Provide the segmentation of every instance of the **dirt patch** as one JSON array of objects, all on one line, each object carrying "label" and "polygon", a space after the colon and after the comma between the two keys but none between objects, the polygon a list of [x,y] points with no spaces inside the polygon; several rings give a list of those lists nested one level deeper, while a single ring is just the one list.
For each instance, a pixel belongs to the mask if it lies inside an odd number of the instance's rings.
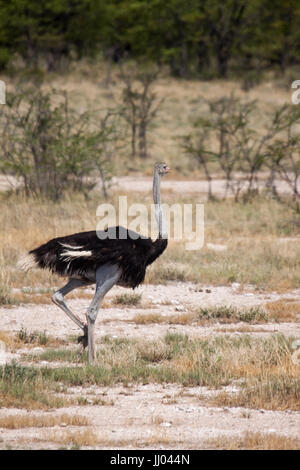
[{"label": "dirt patch", "polygon": [[[208,193],[208,182],[202,179],[195,180],[185,179],[178,180],[169,178],[164,180],[163,185],[165,191],[171,191],[176,193],[185,194],[197,193],[206,197]],[[144,176],[122,176],[120,177],[113,177],[111,188],[114,191],[121,191],[132,192],[132,188],[137,192],[145,192],[152,193],[153,178]],[[14,190],[22,185],[19,180],[12,176],[0,175],[0,191]],[[224,197],[226,190],[226,180],[221,178],[214,178],[211,183],[211,189],[213,194],[218,197]],[[275,180],[274,185],[279,194],[292,194],[290,186],[285,182],[281,180]],[[265,188],[265,182],[263,178],[258,181],[258,189],[261,190]],[[102,183],[100,179],[94,189],[102,191]],[[232,197],[229,192],[227,197]]]},{"label": "dirt patch", "polygon": [[[175,282],[166,285],[156,285],[144,284],[134,291],[142,295],[142,307],[114,306],[110,304],[115,296],[125,292],[131,293],[133,290],[114,287],[106,297],[107,308],[102,309],[98,316],[96,325],[98,340],[102,335],[111,334],[117,336],[145,336],[149,339],[154,339],[170,330],[190,335],[204,336],[213,333],[216,328],[223,326],[218,322],[211,326],[179,325],[157,324],[138,325],[131,321],[138,314],[158,313],[165,316],[195,308],[227,306],[240,307],[251,307],[277,301],[283,297],[300,301],[300,289],[284,295],[274,292],[269,293],[255,291],[251,286],[244,288],[243,292],[239,292],[239,286],[235,283],[231,286],[204,286],[200,288],[191,283]],[[53,336],[61,338],[81,332],[69,318],[52,303],[43,305],[33,304],[21,305],[9,308],[0,307],[0,329],[16,333],[24,326],[28,331],[44,331]],[[292,322],[290,323],[274,323],[263,325],[270,332],[280,332],[300,337],[300,323]],[[72,298],[67,302],[71,309],[85,320],[85,313],[90,301],[80,298]],[[93,289],[87,289],[83,292],[89,293],[92,299]],[[239,323],[233,326],[238,327]]]},{"label": "dirt patch", "polygon": [[[298,435],[300,420],[300,412],[280,411],[249,410],[244,408],[210,407],[206,405],[202,398],[205,393],[208,397],[212,392],[203,387],[183,388],[172,385],[165,386],[149,384],[130,387],[117,386],[108,389],[99,387],[85,389],[86,396],[107,394],[114,401],[114,405],[108,406],[91,406],[71,407],[59,410],[59,414],[87,416],[90,422],[89,427],[93,432],[93,436],[98,436],[95,445],[86,445],[82,448],[111,449],[117,448],[136,449],[142,448],[167,449],[204,449],[209,447],[207,441],[221,437],[239,437],[248,432],[259,432],[267,434],[276,434],[287,437],[294,437]],[[59,424],[51,428],[27,428],[25,434],[23,429],[0,429],[0,447],[9,446],[16,448],[28,448],[32,449],[47,448],[58,448],[60,445],[50,440],[60,438],[62,442],[65,436],[73,432],[80,435],[81,431],[76,426]],[[25,411],[1,409],[0,416],[14,413],[18,415]],[[72,388],[69,393],[75,395],[82,394],[82,388]]]},{"label": "dirt patch", "polygon": [[[188,387],[172,384],[129,384],[109,387],[98,386],[82,387],[71,387],[63,392],[69,397],[80,397],[82,404],[45,412],[55,415],[87,416],[89,423],[84,427],[58,421],[51,426],[33,427],[16,429],[0,428],[0,448],[29,449],[47,448],[52,449],[62,448],[127,449],[151,448],[156,449],[200,449],[211,448],[213,440],[238,437],[248,432],[258,432],[295,438],[299,436],[300,412],[287,410],[283,411],[273,411],[250,409],[243,407],[217,407],[209,405],[209,398],[223,392],[237,393],[238,388],[233,385],[217,390],[211,390],[206,387]],[[269,335],[275,332],[300,338],[300,322],[254,324],[236,323],[223,325],[219,322],[206,326],[197,325],[137,324],[133,321],[135,316],[155,312],[167,317],[183,309],[187,311],[192,308],[228,305],[239,307],[250,307],[278,301],[282,298],[296,302],[300,300],[300,290],[295,290],[284,295],[274,292],[257,292],[250,285],[241,292],[236,284],[230,287],[202,286],[176,282],[165,285],[142,285],[135,291],[142,295],[140,306],[113,306],[112,301],[115,296],[127,291],[115,286],[106,298],[106,307],[100,311],[97,321],[97,343],[103,336],[156,339],[171,331],[194,337],[206,337],[217,334],[244,335]],[[80,334],[79,329],[53,304],[46,305],[28,304],[15,307],[0,309],[0,330],[16,334],[23,327],[32,330],[45,331],[50,335],[61,339]],[[83,317],[89,302],[86,298],[72,298],[67,304]],[[44,415],[41,411],[28,411],[6,408],[0,409],[0,417],[29,413],[35,416]],[[6,360],[16,359],[19,363],[26,348],[7,354]],[[92,294],[92,288],[85,293]]]},{"label": "dirt patch", "polygon": [[[208,182],[202,179],[196,180],[178,180],[167,178],[163,182],[163,186],[164,190],[182,194],[196,193],[207,196],[208,192]],[[137,179],[136,176],[123,176],[121,177],[114,177],[112,180],[112,186],[113,190],[131,192],[133,187],[136,192],[151,192],[153,183],[153,178],[140,176]],[[226,192],[226,180],[221,178],[214,178],[211,182],[211,192],[217,197],[223,197]],[[279,194],[291,194],[291,189],[287,183],[281,180],[275,180],[274,185]],[[257,188],[262,191],[265,187],[265,182],[263,178],[257,182]],[[227,197],[232,197],[229,192]],[[99,182],[99,188],[101,188],[101,182]]]}]

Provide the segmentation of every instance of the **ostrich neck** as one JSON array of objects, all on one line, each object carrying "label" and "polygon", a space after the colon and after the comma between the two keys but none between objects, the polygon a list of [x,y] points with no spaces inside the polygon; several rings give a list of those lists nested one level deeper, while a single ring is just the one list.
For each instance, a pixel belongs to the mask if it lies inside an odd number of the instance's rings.
[{"label": "ostrich neck", "polygon": [[168,238],[168,235],[166,231],[165,226],[163,214],[161,206],[160,187],[161,177],[157,171],[155,169],[154,173],[153,186],[153,196],[155,207],[155,214],[158,226],[158,238]]}]

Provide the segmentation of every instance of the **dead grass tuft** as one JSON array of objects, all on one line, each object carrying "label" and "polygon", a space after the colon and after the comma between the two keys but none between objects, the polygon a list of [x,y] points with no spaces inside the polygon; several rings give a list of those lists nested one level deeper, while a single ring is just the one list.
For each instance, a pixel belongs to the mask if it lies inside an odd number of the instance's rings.
[{"label": "dead grass tuft", "polygon": [[172,441],[166,433],[160,430],[158,430],[150,434],[147,438],[131,439],[123,439],[99,436],[91,429],[88,429],[84,431],[79,431],[53,432],[49,435],[47,440],[67,446],[71,446],[75,448],[79,448],[83,446],[88,447],[97,447],[104,448],[102,447],[125,448],[131,447],[140,448],[150,447],[158,445],[169,445]]},{"label": "dead grass tuft", "polygon": [[144,314],[138,314],[134,316],[132,320],[129,320],[139,325],[144,325],[156,323],[161,324],[159,323],[163,323],[167,320],[161,314],[153,313],[148,313]]},{"label": "dead grass tuft", "polygon": [[269,314],[271,318],[272,318],[276,321],[287,322],[292,322],[297,321],[300,315],[300,302],[288,299],[281,299],[276,301],[266,303],[265,308]]},{"label": "dead grass tuft", "polygon": [[[193,324],[204,325],[216,323],[232,323],[243,322],[255,324],[260,323],[264,323],[268,321],[268,315],[266,311],[260,307],[242,308],[239,309],[235,307],[222,306],[220,307],[214,307],[202,308],[199,310],[193,308],[193,311],[176,314],[171,314],[165,315],[154,313],[136,314],[131,321],[141,325],[156,323],[159,324],[173,324],[186,325]],[[253,330],[242,326],[244,332]]]},{"label": "dead grass tuft", "polygon": [[158,324],[175,324],[186,325],[196,323],[198,319],[198,317],[194,312],[190,313],[186,313],[171,315],[165,315],[154,313],[139,314],[135,315],[131,321],[137,324],[142,325],[157,323]]},{"label": "dead grass tuft", "polygon": [[237,450],[299,450],[300,446],[300,441],[299,439],[273,433],[247,432],[241,437],[227,437],[221,436],[215,439],[207,441],[208,447],[212,449]]},{"label": "dead grass tuft", "polygon": [[91,428],[83,431],[73,431],[69,430],[64,432],[53,432],[49,435],[47,440],[57,443],[61,445],[73,446],[74,447],[79,448],[83,446],[91,447],[95,446],[100,442],[95,432]]},{"label": "dead grass tuft", "polygon": [[65,414],[55,415],[34,415],[30,414],[22,415],[15,415],[0,416],[0,428],[15,429],[34,427],[38,428],[43,427],[51,427],[64,425],[81,426],[87,426],[90,424],[88,419],[84,416],[76,415],[69,415]]},{"label": "dead grass tuft", "polygon": [[6,331],[0,331],[0,341],[3,341],[7,349],[12,350],[14,350],[23,347],[24,343],[15,335],[12,334]]}]

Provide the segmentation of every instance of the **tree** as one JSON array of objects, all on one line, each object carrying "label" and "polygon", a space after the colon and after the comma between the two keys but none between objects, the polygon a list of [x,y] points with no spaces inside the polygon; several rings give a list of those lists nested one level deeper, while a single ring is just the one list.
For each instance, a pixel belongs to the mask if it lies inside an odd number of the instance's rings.
[{"label": "tree", "polygon": [[127,68],[121,68],[121,78],[125,85],[122,96],[122,115],[130,127],[131,135],[131,154],[133,158],[137,155],[136,148],[138,143],[138,157],[145,159],[148,154],[148,142],[147,138],[149,126],[155,117],[164,99],[158,100],[152,89],[153,85],[158,75],[158,71],[152,68],[148,69],[144,67],[140,70],[127,66]]},{"label": "tree", "polygon": [[[266,153],[267,163],[273,173],[278,175],[288,186],[292,193],[293,205],[296,203],[296,207],[299,212],[300,206],[299,207],[300,196],[300,139],[297,128],[300,122],[300,110],[296,107],[292,105],[284,105],[274,114],[273,121],[273,126],[276,130],[278,135],[269,145]],[[279,197],[277,191],[275,196]]]},{"label": "tree", "polygon": [[210,41],[217,60],[218,73],[222,77],[227,77],[228,65],[237,44],[241,37],[241,33],[247,17],[247,4],[246,0],[225,0],[221,2],[220,0],[207,0],[200,3],[200,12]]}]

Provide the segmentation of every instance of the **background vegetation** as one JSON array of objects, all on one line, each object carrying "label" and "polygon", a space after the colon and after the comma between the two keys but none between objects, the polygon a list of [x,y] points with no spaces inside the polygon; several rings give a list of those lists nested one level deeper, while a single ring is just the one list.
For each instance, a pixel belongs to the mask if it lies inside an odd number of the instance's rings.
[{"label": "background vegetation", "polygon": [[243,0],[188,0],[184,2],[177,0],[86,0],[48,0],[44,2],[29,0],[22,2],[15,0],[8,2],[0,1],[0,63],[2,68],[8,67],[13,57],[18,56],[31,68],[37,65],[40,59],[44,60],[48,71],[64,66],[66,59],[100,55],[111,61],[117,62],[129,57],[134,59],[147,58],[159,65],[168,64],[172,75],[182,77],[200,76],[206,78],[214,76],[225,77],[229,75],[254,71],[260,74],[267,68],[276,66],[283,74],[290,65],[299,63],[300,36],[299,29],[300,8],[298,0],[254,0],[250,2]]},{"label": "background vegetation", "polygon": [[[4,2],[0,0],[0,70],[9,77],[10,84],[6,107],[0,108],[0,122],[3,145],[0,154],[0,171],[21,181],[25,194],[60,200],[70,190],[83,192],[88,198],[88,192],[97,184],[91,178],[96,176],[101,179],[103,195],[107,198],[110,179],[122,162],[123,168],[129,169],[128,160],[141,170],[150,167],[146,160],[153,155],[153,135],[166,125],[166,119],[161,119],[162,111],[177,112],[169,103],[176,97],[158,92],[161,78],[175,77],[187,80],[238,79],[240,88],[246,92],[275,77],[279,86],[291,86],[292,78],[297,78],[300,47],[300,34],[297,27],[300,17],[300,8],[297,1],[243,0],[189,0],[185,2],[153,0],[49,0],[41,3],[34,0]],[[292,195],[290,203],[298,212],[300,195],[299,182],[300,172],[298,136],[300,113],[296,106],[275,102],[263,110],[260,101],[225,93],[216,97],[200,94],[187,104],[187,111],[184,116],[181,108],[172,137],[176,144],[176,161],[180,153],[185,155],[176,164],[177,171],[197,169],[207,178],[209,198],[215,197],[211,182],[216,173],[227,181],[223,197],[233,196],[236,201],[242,197],[252,197],[262,189],[270,190],[275,198],[282,199],[273,181],[282,180]],[[73,74],[80,63],[86,67],[82,74],[87,80],[102,67],[101,85],[109,91],[100,97],[101,102],[78,106],[62,84],[55,91],[52,85],[55,78]],[[260,171],[267,172],[264,184],[258,184]],[[162,156],[155,150],[159,158],[169,158],[175,147]],[[158,138],[160,148],[164,136]]]}]

